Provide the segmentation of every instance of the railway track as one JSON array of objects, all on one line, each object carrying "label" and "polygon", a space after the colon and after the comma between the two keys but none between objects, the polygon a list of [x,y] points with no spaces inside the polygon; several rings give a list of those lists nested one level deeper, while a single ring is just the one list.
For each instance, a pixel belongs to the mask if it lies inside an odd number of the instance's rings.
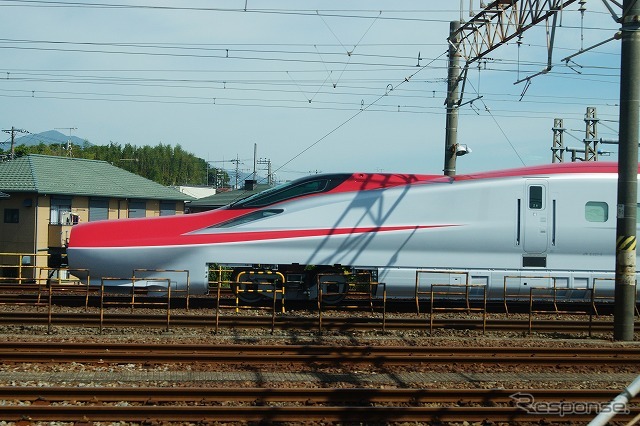
[{"label": "railway track", "polygon": [[605,389],[536,389],[532,390],[510,389],[389,389],[367,388],[252,388],[170,387],[88,387],[78,388],[56,387],[41,388],[13,387],[0,387],[0,399],[12,401],[26,401],[39,404],[69,401],[103,403],[126,401],[136,403],[167,403],[180,402],[201,404],[224,401],[231,401],[255,403],[284,402],[296,402],[303,401],[308,404],[329,403],[344,405],[348,403],[379,403],[390,402],[407,404],[430,403],[455,403],[462,406],[470,404],[509,404],[514,402],[513,394],[528,393],[538,400],[549,401],[566,401],[569,397],[577,401],[606,402],[614,398],[618,392]]},{"label": "railway track", "polygon": [[554,365],[634,366],[640,362],[640,347],[608,348],[555,348],[489,347],[397,346],[268,345],[220,345],[166,344],[38,342],[5,342],[0,348],[0,357],[4,362],[21,363],[29,362],[48,363],[78,362],[95,363],[137,363],[158,364],[175,363],[276,364],[284,362],[288,364],[304,364],[321,363],[341,365],[347,364],[400,365],[411,366],[445,364]]},{"label": "railway track", "polygon": [[[572,424],[590,421],[596,416],[597,412],[566,414],[561,415],[547,412],[539,414],[528,412],[516,407],[447,407],[347,406],[338,407],[330,406],[178,406],[81,406],[58,406],[4,407],[2,411],[4,418],[15,421],[120,421],[143,422],[150,424],[161,421],[190,422],[224,421],[241,422],[303,422],[307,424],[311,421],[326,422],[374,422],[378,424],[403,421],[424,422],[490,422],[500,421],[509,422],[534,422],[534,424]],[[632,421],[640,410],[632,407],[629,412],[615,417],[615,421]]]},{"label": "railway track", "polygon": [[[482,318],[434,318],[433,329],[459,329],[485,331],[512,331],[525,332],[529,331],[559,333],[609,333],[613,332],[613,321],[609,316],[604,319],[595,319],[590,322],[587,316],[583,319],[547,319],[535,318],[530,325],[529,319],[515,319],[493,318],[489,315],[485,324]],[[105,313],[102,318],[102,327],[139,327],[162,328],[180,327],[193,328],[216,328],[216,316],[197,314],[149,314],[127,313]],[[379,330],[383,329],[396,330],[430,330],[429,319],[423,315],[405,316],[401,318],[387,318],[383,321],[381,317],[358,317],[347,315],[343,317],[323,317],[321,330]],[[101,318],[99,313],[53,313],[50,319],[47,312],[12,312],[0,312],[0,325],[38,325],[92,327],[101,327]],[[270,315],[259,316],[249,315],[229,315],[218,317],[218,328],[256,328],[288,330],[320,330],[319,317],[294,317],[283,315],[276,316],[274,321]],[[640,328],[640,322],[636,322],[636,327]]]},{"label": "railway track", "polygon": [[[6,421],[174,421],[178,422],[231,421],[349,421],[368,422],[421,421],[516,421],[558,423],[590,420],[616,394],[610,390],[561,390],[477,389],[438,390],[430,389],[377,389],[361,388],[341,389],[313,388],[291,389],[265,388],[163,388],[154,387],[134,388],[63,388],[1,387],[0,398],[11,401],[0,409]],[[625,413],[617,416],[616,420],[628,421],[640,412],[640,408],[629,406]],[[523,400],[523,395],[530,399]]]},{"label": "railway track", "polygon": [[[10,421],[190,421],[331,421],[423,421],[527,421],[566,422],[585,421],[593,418],[596,412],[616,395],[610,390],[471,389],[442,390],[428,389],[373,389],[363,388],[341,389],[313,388],[292,389],[264,388],[98,388],[65,388],[1,387],[0,397],[11,402],[1,408],[3,419]],[[616,417],[616,420],[629,420],[640,412],[640,408],[629,406],[627,412]]]},{"label": "railway track", "polygon": [[[429,423],[498,421],[554,424],[587,422],[620,391],[612,390],[469,389],[307,388],[286,388],[182,387],[175,382],[176,387],[0,387],[0,417],[6,421],[27,422],[103,422],[122,421],[151,423],[174,422],[181,423],[232,422],[366,422],[385,423],[409,421],[419,424]],[[640,347],[593,348],[453,347],[435,346],[307,345],[233,344],[229,345],[96,342],[61,342],[37,340],[28,342],[2,342],[0,356],[5,365],[25,363],[58,364],[57,369],[68,363],[82,363],[87,368],[122,363],[149,366],[199,364],[234,369],[250,367],[262,371],[274,371],[294,365],[294,369],[323,367],[369,371],[367,365],[376,369],[386,365],[391,372],[398,366],[416,371],[434,366],[462,365],[474,370],[493,370],[497,365],[518,367],[547,366],[556,371],[559,366],[589,366],[593,371],[634,368],[640,360]],[[104,315],[103,322],[112,327],[166,327],[166,315],[150,315],[125,312]],[[324,318],[326,328],[343,330],[380,328],[380,318]],[[271,317],[230,316],[219,319],[227,327],[271,327]],[[52,317],[54,323],[69,321],[68,325],[97,327],[97,313],[61,313]],[[215,315],[171,315],[171,326],[213,327]],[[10,316],[16,325],[47,324],[47,314],[22,313],[0,313],[0,324]],[[305,328],[317,330],[317,318],[277,317],[276,327],[294,330]],[[556,321],[549,321],[549,331],[567,332],[571,324],[581,331],[586,330],[584,321]],[[414,330],[423,327],[428,331],[428,322],[423,318],[399,318],[395,326]],[[446,320],[440,327],[482,328],[481,320]],[[500,320],[506,329],[528,330],[527,320]],[[615,420],[630,421],[640,413],[640,407],[631,406]],[[522,394],[535,399],[522,400]],[[309,386],[306,381],[297,385]]]}]

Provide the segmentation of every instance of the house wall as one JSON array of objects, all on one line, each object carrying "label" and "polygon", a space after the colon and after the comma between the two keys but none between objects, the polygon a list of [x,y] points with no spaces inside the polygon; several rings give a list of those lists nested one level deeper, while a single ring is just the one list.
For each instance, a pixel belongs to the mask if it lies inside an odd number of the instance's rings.
[{"label": "house wall", "polygon": [[160,201],[158,200],[147,200],[146,207],[147,211],[146,212],[146,217],[153,217],[160,216]]},{"label": "house wall", "polygon": [[[36,253],[44,254],[48,253],[49,239],[49,228],[50,206],[51,206],[50,197],[45,195],[39,195],[36,199],[36,214],[35,241]],[[35,265],[38,267],[47,267],[47,256],[36,256],[36,260]]]},{"label": "house wall", "polygon": [[[33,277],[33,267],[17,268],[20,263],[33,262],[37,256],[28,256],[23,258],[20,254],[24,253],[32,255],[36,253],[35,248],[35,238],[38,209],[37,208],[37,195],[33,193],[8,193],[11,197],[0,199],[0,254],[0,277]],[[18,213],[18,223],[5,223],[5,209],[16,209]]]},{"label": "house wall", "polygon": [[74,196],[72,200],[71,212],[79,217],[79,222],[88,222],[89,214],[89,198],[81,196]]},{"label": "house wall", "polygon": [[[36,194],[26,193],[12,193],[9,198],[0,199],[0,252],[5,253],[11,252],[32,253],[34,249],[34,241],[36,210]],[[17,209],[19,216],[18,223],[5,223],[4,219],[5,209]],[[31,200],[31,206],[24,206],[30,202],[24,200]]]},{"label": "house wall", "polygon": [[[128,218],[129,203],[129,199],[109,199],[109,219],[119,219]],[[144,200],[146,203],[146,208],[145,217],[155,217],[160,216],[160,206],[161,200],[153,199]],[[184,202],[178,200],[175,204],[175,214],[184,214]],[[80,216],[81,221],[88,221],[88,199],[87,197],[85,206],[86,214]]]},{"label": "house wall", "polygon": [[[68,238],[73,225],[50,224],[50,218],[51,196],[32,193],[9,193],[10,197],[0,199],[0,277],[9,277],[16,276],[17,266],[21,258],[18,254],[31,255],[22,260],[28,260],[36,268],[24,269],[20,276],[38,278],[37,268],[43,268],[48,266],[47,254],[52,250],[60,252]],[[79,223],[88,222],[89,216],[89,197],[83,196],[73,196],[71,204],[71,212],[78,217]],[[124,199],[109,199],[109,220],[127,218],[128,214],[128,201]],[[146,217],[160,216],[160,200],[146,200]],[[4,209],[18,209],[18,223],[4,223]],[[176,214],[184,214],[184,202],[176,202]],[[13,255],[6,255],[2,253],[17,253]]]}]

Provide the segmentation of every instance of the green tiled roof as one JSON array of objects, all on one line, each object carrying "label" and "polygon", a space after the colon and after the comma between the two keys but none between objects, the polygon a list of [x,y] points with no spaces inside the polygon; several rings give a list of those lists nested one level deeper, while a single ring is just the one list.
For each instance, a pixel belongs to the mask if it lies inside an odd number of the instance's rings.
[{"label": "green tiled roof", "polygon": [[189,201],[193,198],[175,189],[167,187],[114,166],[107,162],[74,158],[31,154],[12,160],[0,163],[0,191],[9,192],[35,192],[44,194],[91,196],[118,198],[132,198],[174,200]]},{"label": "green tiled roof", "polygon": [[222,192],[190,202],[188,205],[196,207],[209,207],[224,206],[238,200],[270,188],[272,187],[267,184],[259,184],[252,190],[241,189]]}]

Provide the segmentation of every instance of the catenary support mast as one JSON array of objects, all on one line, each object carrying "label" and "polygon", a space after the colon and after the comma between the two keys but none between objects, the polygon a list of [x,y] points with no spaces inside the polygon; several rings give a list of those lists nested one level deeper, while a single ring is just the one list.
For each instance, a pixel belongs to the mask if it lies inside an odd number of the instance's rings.
[{"label": "catenary support mast", "polygon": [[450,26],[449,46],[448,53],[449,57],[448,74],[448,86],[446,102],[447,113],[446,120],[445,150],[444,173],[447,176],[455,176],[456,172],[456,152],[458,123],[459,91],[458,87],[460,79],[460,35],[458,31],[461,25],[459,21],[451,21]]},{"label": "catenary support mast", "polygon": [[[470,64],[480,59],[500,46],[521,35],[528,29],[554,16],[576,0],[493,0],[488,4],[468,22],[454,21],[450,23],[449,46],[449,65],[447,98],[445,102],[447,108],[444,171],[445,176],[454,176],[456,172],[456,165],[458,142],[458,112],[463,94],[459,89],[459,83],[465,79],[461,75],[461,69],[467,70]],[[550,71],[551,63],[551,53],[549,53],[549,64],[547,69],[535,75],[540,75]],[[466,62],[463,68],[460,64],[461,58]],[[552,50],[552,44],[547,47]]]},{"label": "catenary support mast", "polygon": [[617,218],[615,299],[614,314],[614,340],[633,341],[634,331],[634,311],[636,300],[636,255],[637,201],[638,145],[640,82],[638,78],[640,74],[640,0],[624,0],[623,4],[622,29],[619,126],[618,193]]}]

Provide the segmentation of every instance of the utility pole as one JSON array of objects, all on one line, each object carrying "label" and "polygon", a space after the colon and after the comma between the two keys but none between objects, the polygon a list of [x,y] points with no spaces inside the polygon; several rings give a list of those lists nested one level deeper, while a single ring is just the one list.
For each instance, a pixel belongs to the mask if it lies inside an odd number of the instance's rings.
[{"label": "utility pole", "polygon": [[253,167],[253,177],[254,185],[256,182],[256,178],[257,158],[257,143],[254,143],[254,148]]},{"label": "utility pole", "polygon": [[262,159],[262,158],[258,160],[257,164],[266,165],[267,165],[267,181],[268,185],[272,185],[273,181],[272,177],[272,173],[271,160],[269,159]]},{"label": "utility pole", "polygon": [[637,77],[640,73],[640,2],[636,0],[623,0],[621,27],[621,64],[620,89],[619,134],[618,185],[615,291],[614,314],[614,340],[632,341],[634,336],[634,315],[636,300],[636,252],[637,200],[638,150],[640,94],[640,82]]},{"label": "utility pole", "polygon": [[29,133],[29,132],[23,129],[16,129],[13,125],[11,129],[4,129],[3,132],[12,134],[11,135],[10,155],[10,159],[14,159],[15,157],[15,134],[18,133]]},{"label": "utility pole", "polygon": [[235,184],[234,189],[238,189],[239,179],[239,165],[240,161],[237,154],[236,159],[230,161],[235,164]]},{"label": "utility pole", "polygon": [[460,34],[459,30],[461,25],[460,21],[450,21],[449,45],[448,54],[449,58],[448,73],[448,85],[446,103],[447,114],[446,119],[445,152],[444,167],[444,174],[447,176],[455,176],[456,172],[456,154],[458,123],[459,92],[458,87],[460,79]]}]

